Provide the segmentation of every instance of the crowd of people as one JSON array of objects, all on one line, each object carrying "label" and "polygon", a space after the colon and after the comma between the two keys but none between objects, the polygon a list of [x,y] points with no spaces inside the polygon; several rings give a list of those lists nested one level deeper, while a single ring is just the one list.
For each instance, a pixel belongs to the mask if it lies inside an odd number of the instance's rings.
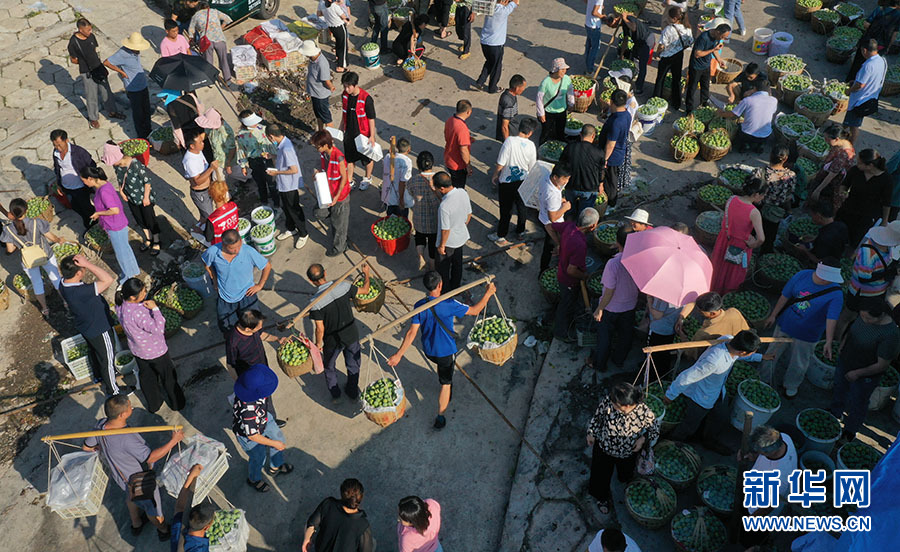
[{"label": "crowd of people", "polygon": [[[697,439],[714,452],[732,454],[721,438],[729,406],[721,391],[736,360],[759,362],[759,376],[791,400],[800,390],[817,341],[824,339],[826,358],[839,350],[854,351],[838,358],[830,410],[843,424],[843,441],[853,440],[863,426],[868,401],[881,375],[900,353],[900,329],[885,296],[898,270],[893,252],[900,244],[900,153],[889,161],[872,147],[858,150],[863,120],[875,112],[888,64],[882,55],[900,25],[897,0],[889,0],[870,17],[851,70],[848,115],[823,131],[830,149],[818,174],[805,174],[794,165],[795,153],[772,139],[777,102],[758,66],[752,62],[724,92],[733,107],[718,114],[740,121],[736,144],[741,151],[771,149],[769,165],[759,168],[725,204],[721,230],[710,254],[713,269],[710,290],[681,305],[640,292],[621,255],[632,233],[654,231],[652,210],[636,209],[618,225],[613,254],[602,262],[602,295],[588,308],[598,340],[584,364],[599,372],[625,365],[639,327],[646,327],[648,345],[670,345],[675,339],[718,340],[714,346],[685,352],[691,366],[675,375],[670,353],[653,354],[659,374],[673,380],[662,401],[685,397],[685,417],[668,439]],[[248,459],[247,485],[262,493],[271,489],[262,476],[281,477],[295,469],[285,458],[286,440],[272,398],[279,379],[270,368],[263,342],[285,343],[288,338],[265,331],[259,296],[274,269],[271,261],[242,239],[227,179],[236,169],[256,185],[259,202],[277,213],[278,237],[302,249],[310,240],[299,190],[305,186],[295,145],[281,125],[249,110],[240,113],[236,132],[217,110],[204,107],[193,90],[162,95],[181,152],[183,173],[199,218],[181,223],[206,249],[201,257],[216,294],[216,323],[225,340],[226,367],[234,381],[232,429]],[[45,220],[26,216],[26,201],[12,200],[1,239],[9,253],[19,250],[42,315],[49,315],[41,270],[58,292],[89,349],[94,375],[108,397],[98,429],[125,428],[133,409],[128,395],[134,391],[116,375],[113,321],[104,293],[115,287],[115,311],[138,367],[139,385],[147,411],[182,410],[188,402],[166,344],[164,317],[148,290],[129,238],[130,223],[139,233],[141,251],[155,257],[162,250],[152,175],[144,164],[111,142],[104,145],[100,165],[62,129],[51,131],[57,197],[79,215],[83,234],[97,224],[108,236],[118,268],[114,276],[81,254],[57,259],[50,246],[64,242]],[[619,54],[635,61],[636,69],[609,72],[617,84],[602,125],[585,124],[539,185],[537,217],[543,236],[540,273],[556,262],[560,296],[552,323],[555,338],[572,343],[575,319],[585,311],[580,288],[588,278],[588,240],[601,222],[600,204],[613,208],[629,194],[633,120],[651,62],[658,59],[653,95],[661,96],[666,75],[678,84],[687,58],[686,113],[710,101],[710,78],[733,29],[745,34],[740,0],[725,1],[725,17],[696,30],[689,23],[687,2],[664,0],[658,36],[638,13],[605,13],[603,0],[586,0],[584,65],[589,74],[594,68],[604,26],[621,28],[635,46]],[[411,220],[425,294],[417,308],[460,286],[472,207],[466,187],[473,172],[472,103],[462,98],[444,126],[443,170],[431,150],[412,154],[409,139],[401,138],[385,161],[380,187],[384,212]],[[317,151],[330,196],[313,214],[328,227],[327,258],[347,251],[351,193],[375,185],[371,150],[378,146],[376,104],[350,65],[347,3],[322,0],[316,9],[335,41],[335,72],[341,74],[340,123],[335,127],[328,98],[336,91],[327,57],[313,41],[304,41],[301,51],[309,60],[306,85],[318,127],[307,142]],[[537,162],[537,144],[562,139],[575,94],[566,59],[558,56],[537,88],[535,117],[519,115],[518,100],[528,86],[523,75],[513,74],[498,100],[495,137],[501,144],[491,175],[499,205],[496,230],[487,237],[501,248],[527,238],[526,221],[536,215],[518,192]],[[593,454],[589,490],[603,516],[612,510],[611,476],[631,480],[639,454],[658,440],[660,428],[639,387],[618,383],[602,398],[586,432]],[[67,48],[83,83],[88,126],[98,129],[101,106],[110,119],[121,119],[108,80],[109,70],[122,77],[137,138],[151,133],[148,78],[139,58],[151,45],[136,32],[127,37],[118,51],[101,62],[91,22],[80,18]],[[368,265],[361,288],[327,279],[324,265],[312,262],[305,273],[315,291],[311,342],[321,353],[325,384],[333,400],[341,400],[336,361],[343,355],[347,375],[342,394],[359,399],[360,339],[351,300],[370,291]],[[455,319],[480,314],[497,288],[490,283],[478,302],[443,301],[415,316],[389,365],[397,366],[419,334],[424,355],[437,366],[439,389],[434,429],[445,428],[458,347],[453,329]],[[439,41],[450,37],[448,14],[455,1],[460,60],[470,55],[473,12],[467,0],[418,1],[389,50],[386,0],[370,0],[373,41],[402,60],[423,55],[423,35],[433,16]],[[795,256],[805,267],[787,282],[763,325],[785,338],[761,353],[760,339],[737,308],[723,308],[723,296],[745,285],[755,255],[778,250]],[[340,485],[340,498],[326,498],[307,521],[302,550],[370,552],[376,547],[363,510],[363,483],[349,478]],[[228,16],[196,0],[183,0],[165,21],[160,55],[188,54],[202,40],[207,61],[217,58],[224,82],[231,81],[225,33]],[[188,507],[201,466],[193,467],[177,500],[170,531],[158,499],[127,502],[134,536],[149,521],[161,538],[192,551],[209,549],[205,536],[213,515],[207,506]],[[184,436],[177,431],[165,445],[152,450],[139,435],[89,438],[84,448],[101,451],[118,486],[125,491],[130,476],[161,460]],[[399,501],[397,533],[400,551],[440,552],[441,507],[436,500],[409,496]],[[500,0],[479,36],[485,63],[473,88],[499,94],[508,21],[520,1]],[[752,434],[749,455],[761,469],[781,469],[783,478],[797,463],[797,449],[789,435],[763,425]],[[788,240],[778,222],[762,214],[767,206],[809,216],[820,228],[817,235]],[[638,544],[616,529],[606,529],[590,544],[590,552],[634,552]],[[680,110],[683,92],[671,85],[670,108]],[[691,338],[683,330],[689,316],[702,326]],[[849,282],[841,273],[841,259],[851,258]],[[687,225],[675,223],[673,230],[688,234]],[[778,362],[790,356],[782,377]]]}]

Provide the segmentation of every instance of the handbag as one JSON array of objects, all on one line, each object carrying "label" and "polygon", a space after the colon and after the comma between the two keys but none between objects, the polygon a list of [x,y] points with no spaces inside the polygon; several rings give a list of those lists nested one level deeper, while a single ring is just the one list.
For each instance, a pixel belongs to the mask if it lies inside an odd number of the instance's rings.
[{"label": "handbag", "polygon": [[636,460],[635,469],[637,473],[643,476],[648,476],[653,474],[655,470],[655,462],[653,450],[649,445],[648,441],[641,449]]},{"label": "handbag", "polygon": [[[95,68],[89,69],[89,73],[91,80],[98,84],[102,84],[107,81],[109,72],[107,68],[102,63]],[[75,41],[84,59],[85,55],[80,40],[76,38]]]},{"label": "handbag", "polygon": [[[747,268],[747,255],[745,250],[737,246],[729,245],[726,249],[724,256],[724,261],[734,264]],[[730,234],[728,222],[728,215],[729,209],[734,197],[732,197],[727,203],[725,207],[724,221],[726,233],[726,237],[730,240]]]},{"label": "handbag", "polygon": [[206,24],[203,36],[198,40],[197,48],[200,53],[205,53],[212,45],[212,43],[206,34],[208,30],[209,24],[209,20],[211,8],[207,8],[207,13]]},{"label": "handbag", "polygon": [[30,243],[25,243],[17,234],[14,229],[10,233],[13,238],[21,244],[22,262],[25,267],[29,269],[43,266],[49,262],[49,258],[43,247],[37,244],[37,221],[33,220],[33,235],[34,242]]},{"label": "handbag", "polygon": [[117,466],[113,463],[111,458],[108,453],[106,443],[104,437],[99,437],[103,445],[101,448],[104,452],[107,462],[119,475],[126,483],[126,492],[130,501],[134,502],[144,500],[149,500],[155,503],[155,499],[154,495],[157,488],[156,474],[144,460],[140,463],[142,471],[134,473],[126,479]]}]

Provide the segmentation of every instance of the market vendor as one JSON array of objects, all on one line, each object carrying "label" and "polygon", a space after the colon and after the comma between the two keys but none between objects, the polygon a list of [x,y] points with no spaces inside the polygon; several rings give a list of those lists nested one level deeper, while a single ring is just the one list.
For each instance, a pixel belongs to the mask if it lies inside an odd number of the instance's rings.
[{"label": "market vendor", "polygon": [[811,205],[811,219],[819,228],[818,232],[812,240],[810,236],[799,236],[800,242],[796,244],[792,244],[786,241],[782,245],[789,249],[794,255],[809,265],[814,265],[827,257],[842,258],[849,241],[849,235],[847,225],[843,222],[835,220],[834,210],[832,202],[819,200]]},{"label": "market vendor", "polygon": [[723,341],[707,349],[692,366],[678,375],[667,390],[663,400],[667,405],[680,396],[685,395],[685,404],[683,421],[674,429],[669,438],[676,441],[685,441],[702,429],[702,440],[703,446],[719,454],[731,454],[731,450],[721,443],[720,437],[728,416],[728,407],[725,397],[725,382],[734,364],[738,359],[755,363],[763,359],[770,360],[774,356],[755,353],[760,345],[760,340],[756,333],[750,330],[743,330],[733,337],[729,335],[722,335]]},{"label": "market vendor", "polygon": [[779,471],[780,485],[778,489],[779,497],[779,506],[775,508],[748,508],[748,513],[757,516],[781,513],[787,503],[787,497],[790,492],[789,476],[798,466],[798,451],[790,436],[769,426],[763,425],[757,427],[751,432],[749,442],[751,451],[745,458],[755,461],[751,469],[757,471]]},{"label": "market vendor", "polygon": [[733,104],[737,103],[755,92],[754,82],[760,77],[759,65],[756,63],[749,63],[743,69],[739,75],[732,82],[727,85],[728,103]]},{"label": "market vendor", "polygon": [[374,100],[370,94],[359,86],[359,75],[353,71],[344,73],[341,79],[343,88],[342,101],[342,118],[339,129],[344,133],[343,142],[347,165],[347,174],[352,186],[355,163],[362,163],[365,168],[365,175],[360,183],[359,190],[364,191],[370,186],[374,165],[374,161],[359,151],[356,142],[357,136],[363,136],[367,138],[371,148],[375,148],[377,136],[375,124],[376,113],[374,104]]},{"label": "market vendor", "polygon": [[735,140],[735,144],[741,153],[748,151],[752,145],[756,153],[761,153],[766,142],[772,133],[772,121],[778,109],[778,102],[769,92],[769,85],[767,79],[756,79],[751,82],[751,94],[747,96],[731,111],[719,110],[719,115],[727,119],[737,119],[743,117],[738,134]]}]

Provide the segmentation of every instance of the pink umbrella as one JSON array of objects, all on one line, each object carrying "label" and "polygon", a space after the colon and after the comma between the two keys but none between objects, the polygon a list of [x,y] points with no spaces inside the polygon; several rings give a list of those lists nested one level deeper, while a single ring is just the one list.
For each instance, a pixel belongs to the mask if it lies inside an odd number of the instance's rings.
[{"label": "pink umbrella", "polygon": [[706,254],[691,237],[667,227],[659,227],[628,235],[622,257],[622,263],[635,282],[640,291],[674,305],[680,306],[695,300],[698,295],[709,291],[713,269],[712,264]]}]

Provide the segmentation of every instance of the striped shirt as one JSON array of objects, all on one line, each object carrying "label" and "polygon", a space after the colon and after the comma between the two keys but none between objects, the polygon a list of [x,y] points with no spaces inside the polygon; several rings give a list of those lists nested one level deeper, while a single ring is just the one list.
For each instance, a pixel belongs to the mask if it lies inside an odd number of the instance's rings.
[{"label": "striped shirt", "polygon": [[890,258],[890,252],[875,251],[877,246],[871,238],[866,237],[857,251],[853,266],[850,282],[851,288],[851,294],[863,297],[870,297],[884,295],[890,283],[876,273],[882,273],[887,268],[885,264]]}]

